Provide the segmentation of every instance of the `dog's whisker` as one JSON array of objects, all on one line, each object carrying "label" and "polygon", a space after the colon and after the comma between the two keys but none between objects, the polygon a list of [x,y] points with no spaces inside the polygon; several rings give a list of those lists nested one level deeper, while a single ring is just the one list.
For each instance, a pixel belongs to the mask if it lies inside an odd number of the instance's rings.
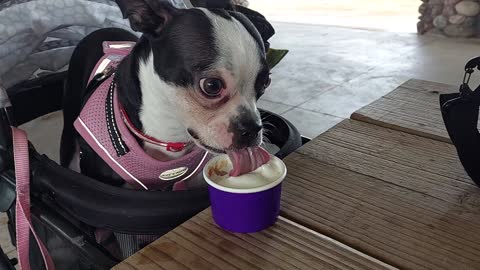
[{"label": "dog's whisker", "polygon": [[269,126],[264,126],[264,130],[275,130],[275,126],[273,125],[267,125]]},{"label": "dog's whisker", "polygon": [[263,132],[270,131],[274,130],[271,128],[274,126],[270,125],[268,126],[264,126],[263,128]]},{"label": "dog's whisker", "polygon": [[272,115],[268,115],[266,116],[261,118],[262,121],[264,121],[271,117],[272,117]]},{"label": "dog's whisker", "polygon": [[264,125],[274,125],[272,123],[265,119],[262,119],[263,126]]},{"label": "dog's whisker", "polygon": [[266,136],[273,134],[273,131],[268,129],[264,129],[262,133],[265,137]]},{"label": "dog's whisker", "polygon": [[267,121],[263,123],[263,129],[266,130],[275,130],[276,128],[276,126],[274,124]]}]

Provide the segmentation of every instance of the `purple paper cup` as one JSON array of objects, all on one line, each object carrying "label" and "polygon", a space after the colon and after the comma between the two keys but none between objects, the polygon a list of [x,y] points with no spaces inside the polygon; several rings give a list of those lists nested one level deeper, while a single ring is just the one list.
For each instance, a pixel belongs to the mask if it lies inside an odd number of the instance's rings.
[{"label": "purple paper cup", "polygon": [[285,178],[287,171],[285,164],[279,159],[273,156],[272,158],[277,159],[281,162],[283,169],[281,176],[277,179],[264,186],[253,188],[233,188],[220,185],[213,181],[208,175],[209,168],[222,159],[229,159],[225,154],[214,158],[208,162],[203,171],[204,177],[209,186],[209,194],[210,198],[212,215],[215,222],[222,228],[228,231],[238,233],[251,233],[263,230],[273,225],[276,221],[279,215],[282,183]]}]

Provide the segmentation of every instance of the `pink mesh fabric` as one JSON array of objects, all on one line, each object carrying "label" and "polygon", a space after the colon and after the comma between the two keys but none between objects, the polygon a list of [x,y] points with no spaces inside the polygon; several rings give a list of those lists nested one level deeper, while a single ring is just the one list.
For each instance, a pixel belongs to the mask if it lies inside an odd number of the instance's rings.
[{"label": "pink mesh fabric", "polygon": [[[114,92],[113,104],[115,116],[114,117],[117,124],[118,130],[108,130],[108,126],[106,122],[106,115],[105,105],[110,85],[113,79],[113,75],[98,87],[88,100],[74,124],[76,129],[94,151],[118,174],[127,182],[137,188],[152,189],[162,189],[166,186],[170,186],[173,181],[177,184],[175,190],[180,190],[185,186],[185,182],[191,179],[201,173],[204,166],[211,157],[205,150],[196,147],[189,153],[180,158],[171,161],[163,162],[155,159],[146,154],[142,147],[137,142],[135,138],[130,132],[122,119],[116,93]],[[109,132],[115,132],[119,133],[129,150],[128,153],[122,156],[118,156],[115,147],[110,138]],[[186,168],[186,173],[167,181],[159,179],[159,176],[166,171],[178,168]],[[124,56],[128,54],[131,48],[108,50],[103,45],[105,54],[104,58],[119,55]],[[115,65],[119,62],[114,61],[110,64]]]}]

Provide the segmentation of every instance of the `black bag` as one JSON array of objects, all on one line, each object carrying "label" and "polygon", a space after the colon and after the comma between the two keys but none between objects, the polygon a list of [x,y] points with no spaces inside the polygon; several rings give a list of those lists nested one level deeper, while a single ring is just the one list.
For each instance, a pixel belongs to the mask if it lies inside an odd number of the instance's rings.
[{"label": "black bag", "polygon": [[480,186],[480,134],[477,127],[478,123],[480,100],[480,85],[475,90],[471,90],[469,83],[471,76],[475,69],[480,69],[480,56],[469,61],[465,67],[465,73],[463,81],[460,87],[459,93],[445,94],[440,95],[440,103],[442,115],[445,125],[452,142],[456,147],[458,155],[463,166],[468,174],[476,184]]}]

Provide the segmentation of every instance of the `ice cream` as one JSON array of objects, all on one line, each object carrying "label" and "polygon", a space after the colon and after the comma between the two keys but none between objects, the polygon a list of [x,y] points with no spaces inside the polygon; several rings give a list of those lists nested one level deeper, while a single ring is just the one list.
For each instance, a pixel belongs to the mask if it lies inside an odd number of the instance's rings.
[{"label": "ice cream", "polygon": [[261,187],[269,184],[281,178],[286,169],[282,161],[276,157],[270,157],[269,161],[252,171],[238,176],[231,176],[231,172],[233,169],[232,161],[226,155],[221,157],[208,168],[208,176],[210,180],[221,186],[237,189],[249,189]]}]

